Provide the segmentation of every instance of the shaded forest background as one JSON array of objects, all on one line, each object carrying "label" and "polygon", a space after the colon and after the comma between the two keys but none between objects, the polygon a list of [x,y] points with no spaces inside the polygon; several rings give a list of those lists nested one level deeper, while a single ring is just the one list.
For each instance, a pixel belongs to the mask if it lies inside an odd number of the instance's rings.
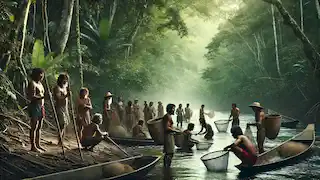
[{"label": "shaded forest background", "polygon": [[[270,5],[278,0],[199,0],[195,1],[185,0],[136,0],[128,1],[114,0],[106,1],[82,0],[63,0],[47,1],[26,0],[22,1],[7,0],[0,2],[0,36],[1,70],[0,106],[3,113],[10,109],[23,108],[27,102],[24,98],[27,76],[32,68],[36,66],[45,68],[49,87],[54,86],[58,73],[65,72],[70,73],[72,89],[75,95],[81,86],[90,88],[90,94],[97,112],[101,108],[103,95],[109,90],[113,93],[126,99],[138,98],[142,101],[146,100],[183,102],[204,103],[216,110],[227,110],[234,101],[246,111],[247,105],[253,101],[259,101],[265,106],[291,116],[305,119],[314,117],[318,110],[319,94],[319,78],[317,64],[320,60],[301,41],[288,22],[284,21],[278,7]],[[320,9],[318,0],[282,0],[282,5],[298,24],[315,48],[319,50],[320,40],[319,31]]]}]

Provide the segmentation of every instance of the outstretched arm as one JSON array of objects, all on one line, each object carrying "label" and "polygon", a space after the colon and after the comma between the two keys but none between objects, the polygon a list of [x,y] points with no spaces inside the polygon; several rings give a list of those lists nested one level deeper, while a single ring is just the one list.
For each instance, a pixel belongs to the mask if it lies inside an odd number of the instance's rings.
[{"label": "outstretched arm", "polygon": [[242,141],[241,137],[240,139],[239,137],[236,141],[228,146],[227,146],[222,150],[225,150],[226,151],[235,146],[238,146]]}]

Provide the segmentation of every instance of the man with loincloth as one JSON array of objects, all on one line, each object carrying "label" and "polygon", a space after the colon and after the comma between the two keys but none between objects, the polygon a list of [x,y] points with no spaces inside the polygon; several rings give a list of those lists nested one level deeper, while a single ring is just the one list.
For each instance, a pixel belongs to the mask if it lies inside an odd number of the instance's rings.
[{"label": "man with loincloth", "polygon": [[231,112],[229,117],[229,121],[231,121],[231,116],[232,118],[232,127],[235,126],[239,126],[239,120],[240,110],[234,102],[232,105],[232,107]]},{"label": "man with loincloth", "polygon": [[134,102],[133,106],[134,116],[135,118],[134,123],[135,123],[139,122],[140,118],[140,107],[138,103],[138,99],[135,99]]},{"label": "man with loincloth", "polygon": [[202,105],[201,106],[199,114],[199,119],[200,125],[204,124],[202,123],[205,122],[205,115],[208,115],[208,113],[204,112],[204,109],[205,105],[204,104]]},{"label": "man with loincloth", "polygon": [[46,151],[45,149],[40,146],[40,142],[41,130],[43,122],[43,118],[45,117],[44,98],[44,95],[45,91],[43,86],[41,82],[43,80],[44,76],[44,70],[39,68],[33,68],[31,76],[31,80],[28,87],[28,97],[30,101],[28,105],[28,112],[31,119],[30,123],[31,123],[30,135],[31,151],[38,152],[42,151]]},{"label": "man with loincloth", "polygon": [[189,123],[192,116],[192,111],[189,106],[190,106],[189,103],[186,105],[185,112],[185,118],[187,123]]},{"label": "man with loincloth", "polygon": [[168,104],[166,108],[166,112],[168,112],[164,115],[162,123],[163,123],[164,137],[164,141],[163,152],[165,153],[164,158],[164,166],[165,168],[169,168],[171,166],[171,162],[173,157],[175,146],[173,133],[177,132],[179,133],[181,132],[173,128],[173,124],[172,115],[174,115],[175,109],[175,105],[173,104]]},{"label": "man with loincloth", "polygon": [[184,111],[182,107],[182,103],[181,105],[180,103],[176,111],[177,117],[177,127],[178,127],[180,123],[180,128],[182,128],[182,124],[184,115]]},{"label": "man with loincloth", "polygon": [[149,105],[148,109],[149,117],[150,119],[154,119],[156,115],[156,111],[153,105],[153,102],[150,102]]},{"label": "man with loincloth", "polygon": [[263,111],[264,108],[261,106],[259,102],[255,102],[248,106],[251,107],[255,114],[255,123],[248,123],[247,126],[256,126],[257,128],[257,141],[259,152],[259,153],[263,153],[264,151],[264,147],[263,147],[265,139],[265,129],[262,122],[265,118],[265,113]]},{"label": "man with loincloth", "polygon": [[[70,122],[70,119],[68,109],[68,97],[70,97],[70,92],[68,86],[68,76],[65,74],[60,74],[57,80],[57,85],[54,87],[53,92],[54,97],[55,101],[55,106],[59,123],[61,134],[62,139],[64,138],[65,134],[65,130],[67,126]],[[58,145],[62,145],[62,141],[59,135],[58,140]]]},{"label": "man with loincloth", "polygon": [[135,125],[132,130],[132,137],[135,138],[142,139],[146,138],[146,135],[143,131],[143,126],[144,122],[143,120],[139,120],[138,124]]},{"label": "man with loincloth", "polygon": [[256,150],[254,145],[249,139],[249,138],[244,135],[240,127],[238,126],[233,126],[231,129],[232,136],[237,140],[232,144],[224,148],[225,151],[229,150],[229,149],[241,160],[243,165],[252,166],[256,163],[257,159],[257,157]]},{"label": "man with loincloth", "polygon": [[93,151],[93,148],[101,142],[104,138],[104,136],[108,136],[108,133],[106,132],[102,132],[99,127],[102,123],[102,115],[98,113],[97,113],[93,116],[92,121],[89,125],[85,126],[82,132],[81,145],[85,148],[83,149]]},{"label": "man with loincloth", "polygon": [[164,115],[164,108],[161,101],[159,101],[158,104],[158,117],[163,117]]}]

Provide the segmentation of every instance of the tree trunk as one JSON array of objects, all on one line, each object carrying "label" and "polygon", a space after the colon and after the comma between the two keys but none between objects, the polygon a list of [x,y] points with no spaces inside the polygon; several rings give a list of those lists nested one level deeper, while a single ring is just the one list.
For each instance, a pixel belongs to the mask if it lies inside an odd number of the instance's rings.
[{"label": "tree trunk", "polygon": [[303,0],[300,0],[300,26],[303,33],[304,29],[304,16],[303,13],[304,15],[303,10]]},{"label": "tree trunk", "polygon": [[126,57],[127,58],[131,55],[132,51],[133,43],[136,36],[143,21],[144,17],[144,13],[145,12],[141,11],[138,16],[137,19],[137,21],[135,25],[134,29],[130,34],[128,38],[128,44],[130,44],[130,46],[127,46]]},{"label": "tree trunk", "polygon": [[58,54],[60,54],[64,52],[67,42],[69,37],[71,24],[72,18],[73,9],[74,5],[74,0],[64,0],[64,8],[62,12],[61,20],[59,25],[57,34],[55,37],[57,38],[55,52]]},{"label": "tree trunk", "polygon": [[276,61],[277,71],[280,78],[281,76],[280,65],[279,61],[278,46],[277,31],[276,27],[276,23],[274,9],[273,5],[271,4],[272,19],[273,31],[274,36],[275,50],[275,55]]},{"label": "tree trunk", "polygon": [[320,21],[320,3],[319,5],[320,1],[319,0],[315,0],[315,4],[317,12],[318,18]]},{"label": "tree trunk", "polygon": [[315,70],[317,74],[318,78],[320,78],[320,73],[319,69],[318,64],[320,60],[320,54],[312,44],[308,38],[302,31],[297,23],[283,6],[281,2],[278,0],[261,0],[270,3],[271,3],[276,6],[282,16],[284,20],[286,25],[290,26],[296,36],[302,43],[304,47],[305,54],[312,66]]},{"label": "tree trunk", "polygon": [[111,8],[110,9],[109,25],[109,32],[110,32],[112,25],[114,17],[116,12],[118,0],[114,0]]},{"label": "tree trunk", "polygon": [[82,88],[84,85],[83,68],[82,58],[81,53],[81,44],[80,40],[81,36],[80,25],[80,0],[76,0],[76,10],[75,14],[76,20],[76,40],[77,52],[77,56],[79,63],[79,68],[80,80],[80,84]]}]

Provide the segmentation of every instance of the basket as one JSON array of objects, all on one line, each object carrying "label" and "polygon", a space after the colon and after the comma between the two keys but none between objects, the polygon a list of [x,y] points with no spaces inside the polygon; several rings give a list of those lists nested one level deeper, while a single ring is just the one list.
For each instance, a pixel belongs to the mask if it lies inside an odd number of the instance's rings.
[{"label": "basket", "polygon": [[183,133],[175,133],[174,136],[174,141],[176,146],[178,147],[182,147],[183,145],[184,136]]},{"label": "basket", "polygon": [[161,145],[163,144],[164,140],[164,133],[162,121],[164,119],[160,118],[155,118],[157,119],[152,119],[147,121],[147,126],[150,134],[152,138],[155,142],[156,144]]},{"label": "basket", "polygon": [[229,151],[215,151],[204,155],[204,156],[201,157],[202,162],[203,162],[206,167],[208,171],[222,172],[226,171],[228,167]]},{"label": "basket", "polygon": [[196,146],[197,150],[207,150],[211,147],[213,143],[209,142],[200,142],[196,144]]},{"label": "basket", "polygon": [[214,121],[216,127],[219,133],[220,132],[226,132],[228,128],[229,124],[229,120],[217,120],[219,121]]},{"label": "basket", "polygon": [[271,115],[267,115],[265,119],[262,122],[263,125],[265,129],[265,136],[269,139],[273,140],[274,139],[278,136],[280,130],[281,122],[281,116],[279,115],[273,114]]}]

